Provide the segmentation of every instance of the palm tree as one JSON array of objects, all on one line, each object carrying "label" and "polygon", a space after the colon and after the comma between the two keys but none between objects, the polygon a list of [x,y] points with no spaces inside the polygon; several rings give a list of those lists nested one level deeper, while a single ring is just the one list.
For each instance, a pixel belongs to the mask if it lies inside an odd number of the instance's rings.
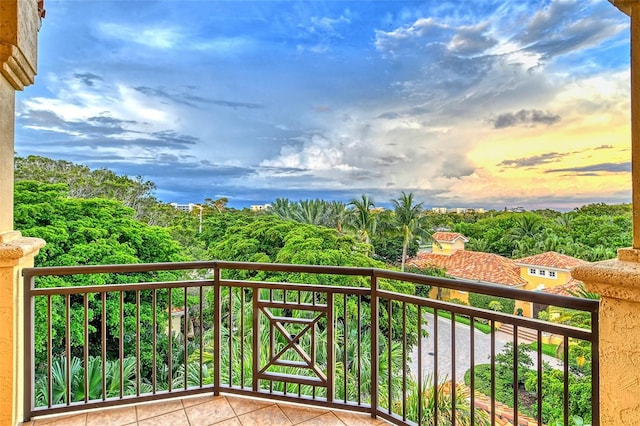
[{"label": "palm tree", "polygon": [[413,193],[408,194],[403,191],[398,199],[391,200],[394,206],[395,216],[395,222],[403,237],[402,253],[401,266],[401,270],[404,271],[408,245],[417,238],[428,235],[425,224],[425,217],[422,213],[422,203],[414,203]]},{"label": "palm tree", "polygon": [[293,202],[286,198],[277,198],[273,204],[271,210],[271,212],[280,218],[286,220],[296,220],[297,212],[299,206],[297,203]]},{"label": "palm tree", "polygon": [[331,201],[328,206],[328,219],[327,217],[328,226],[335,227],[338,232],[342,234],[343,232],[343,225],[348,218],[349,212],[346,207],[345,203],[337,201]]},{"label": "palm tree", "polygon": [[313,200],[303,200],[299,201],[299,208],[294,216],[298,222],[315,225],[324,225],[326,220],[327,212],[325,208],[326,204],[325,202],[319,199]]},{"label": "palm tree", "polygon": [[510,230],[511,237],[515,240],[527,237],[535,239],[538,237],[543,228],[542,220],[541,217],[535,214],[526,213],[522,213],[515,218],[515,226]]},{"label": "palm tree", "polygon": [[352,207],[352,225],[356,232],[358,239],[362,242],[369,244],[371,242],[370,238],[376,232],[377,224],[376,216],[373,215],[371,211],[375,206],[373,199],[363,194],[360,199],[353,198],[348,205]]}]

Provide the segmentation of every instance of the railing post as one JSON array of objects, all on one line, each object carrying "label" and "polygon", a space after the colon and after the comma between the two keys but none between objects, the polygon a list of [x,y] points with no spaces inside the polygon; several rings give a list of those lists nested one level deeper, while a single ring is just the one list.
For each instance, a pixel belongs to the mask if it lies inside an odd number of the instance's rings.
[{"label": "railing post", "polygon": [[259,392],[259,383],[258,374],[260,367],[260,325],[259,308],[260,288],[254,288],[252,295],[252,303],[253,307],[252,322],[253,322],[252,329],[253,336],[252,337],[252,389],[254,393]]},{"label": "railing post", "polygon": [[214,305],[213,309],[214,315],[214,364],[214,395],[217,396],[220,394],[221,384],[221,293],[220,268],[217,264],[214,267]]},{"label": "railing post", "polygon": [[370,356],[371,368],[371,417],[376,419],[378,407],[378,336],[379,324],[378,291],[378,278],[374,269],[371,275],[371,352]]},{"label": "railing post", "polygon": [[[327,292],[327,398],[327,402],[331,403],[334,399],[335,389],[335,342],[334,337],[336,328],[334,310],[334,292]],[[344,308],[344,315],[346,315],[346,305]],[[342,350],[347,351],[346,347]],[[344,329],[342,333],[346,332]],[[346,366],[342,367],[346,369]]]}]

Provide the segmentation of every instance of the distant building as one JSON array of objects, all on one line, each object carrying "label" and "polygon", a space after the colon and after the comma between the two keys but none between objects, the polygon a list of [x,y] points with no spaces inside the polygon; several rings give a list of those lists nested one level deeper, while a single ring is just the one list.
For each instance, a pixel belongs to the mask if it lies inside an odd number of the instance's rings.
[{"label": "distant building", "polygon": [[459,214],[472,213],[485,213],[485,209],[480,207],[481,208],[474,208],[456,207],[452,208],[440,207],[434,207],[430,210],[434,213],[440,214],[453,213]]},{"label": "distant building", "polygon": [[[432,235],[434,242],[432,252],[421,252],[407,261],[408,265],[422,268],[431,266],[443,269],[452,277],[485,283],[498,284],[510,287],[533,291],[542,291],[555,294],[566,294],[570,291],[578,288],[581,283],[570,276],[570,269],[588,262],[552,251],[514,260],[494,254],[465,250],[465,243],[470,240],[460,233],[450,232],[437,232]],[[523,301],[516,301],[516,311],[526,316],[536,318],[539,311],[547,307]],[[458,299],[468,303],[468,292],[459,290],[442,290],[442,296],[446,299]],[[430,296],[435,297],[436,289]]]},{"label": "distant building", "polygon": [[255,212],[266,211],[270,210],[272,207],[272,205],[270,204],[265,204],[261,205],[252,205],[250,206],[250,210]]},{"label": "distant building", "polygon": [[170,203],[170,205],[178,210],[189,213],[189,212],[193,211],[194,208],[198,208],[200,204],[196,204],[192,203],[186,204]]}]

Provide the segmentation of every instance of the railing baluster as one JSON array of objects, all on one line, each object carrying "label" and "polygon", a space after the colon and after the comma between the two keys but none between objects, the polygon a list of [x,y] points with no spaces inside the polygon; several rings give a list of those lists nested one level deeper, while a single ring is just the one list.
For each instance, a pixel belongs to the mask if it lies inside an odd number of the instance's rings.
[{"label": "railing baluster", "polygon": [[245,385],[245,377],[244,370],[245,366],[244,361],[245,354],[244,353],[245,336],[244,321],[244,306],[245,304],[244,287],[239,287],[240,297],[240,377],[241,389],[244,389]]},{"label": "railing baluster", "polygon": [[407,342],[406,319],[406,302],[402,302],[402,307],[402,371],[402,415],[403,421],[406,421],[407,417],[406,403],[407,399],[407,374],[406,370],[407,364]]},{"label": "railing baluster", "polygon": [[456,361],[456,325],[455,314],[452,310],[450,324],[451,322],[451,361],[452,375],[450,383],[451,388],[450,390],[451,394],[452,410],[451,414],[452,426],[456,425]]},{"label": "railing baluster", "polygon": [[106,388],[106,361],[107,363],[106,354],[107,318],[106,311],[107,307],[106,303],[107,299],[107,293],[103,292],[101,295],[102,308],[101,317],[101,353],[102,393],[102,397],[103,401],[107,399]]},{"label": "railing baluster", "polygon": [[228,333],[229,339],[228,348],[229,366],[228,371],[228,386],[233,388],[233,379],[232,375],[234,359],[233,354],[233,338],[234,334],[233,327],[233,287],[229,287],[229,304],[228,327]]},{"label": "railing baluster", "polygon": [[183,315],[183,378],[183,383],[185,391],[188,387],[188,311],[187,294],[188,288],[184,286]]},{"label": "railing baluster", "polygon": [[168,289],[168,362],[167,366],[168,374],[168,391],[171,392],[172,390],[172,382],[173,376],[172,372],[173,366],[173,332],[172,328],[173,318],[173,308],[172,293],[172,289]]},{"label": "railing baluster", "polygon": [[542,403],[543,399],[542,394],[543,363],[542,352],[542,331],[538,329],[537,336],[537,399],[537,417],[539,425],[542,424]]},{"label": "railing baluster", "polygon": [[388,313],[387,317],[388,321],[387,328],[387,372],[388,410],[389,414],[392,414],[393,401],[392,400],[392,303],[391,299],[388,299]]},{"label": "railing baluster", "polygon": [[71,403],[71,373],[70,375],[72,358],[71,351],[70,323],[71,309],[71,295],[67,294],[65,298],[65,304],[66,308],[65,317],[65,347],[66,369],[65,373],[66,383],[66,387],[65,391],[66,397],[66,404],[68,407]]},{"label": "railing baluster", "polygon": [[199,387],[202,388],[203,386],[203,354],[204,350],[203,339],[204,332],[203,321],[203,303],[204,291],[202,285],[199,288],[199,303],[198,305],[199,329]]},{"label": "railing baluster", "polygon": [[418,314],[417,323],[417,331],[418,343],[417,351],[418,349],[417,380],[418,402],[418,416],[417,423],[420,425],[423,421],[422,404],[423,400],[422,387],[422,365],[423,357],[422,348],[423,344],[422,337],[422,305],[417,305]]},{"label": "railing baluster", "polygon": [[362,402],[361,391],[362,386],[361,363],[361,338],[362,330],[361,309],[362,299],[361,295],[358,295],[357,304],[357,350],[357,401],[360,406]]},{"label": "railing baluster", "polygon": [[119,295],[119,321],[120,319],[119,328],[119,395],[122,400],[124,393],[124,340],[124,307],[123,309],[124,301],[124,292],[120,290]]},{"label": "railing baluster", "polygon": [[518,326],[514,324],[513,329],[513,393],[513,402],[514,424],[517,425],[518,423],[518,359]]},{"label": "railing baluster", "polygon": [[140,391],[141,383],[140,374],[141,370],[140,361],[140,353],[141,355],[140,346],[140,292],[139,289],[136,293],[136,396],[140,396]]},{"label": "railing baluster", "polygon": [[84,345],[83,356],[84,372],[83,376],[84,382],[84,399],[85,403],[89,401],[89,388],[88,384],[89,364],[89,322],[88,318],[89,314],[89,293],[84,293],[83,307],[84,313],[83,329]]},{"label": "railing baluster", "polygon": [[52,386],[53,388],[52,379],[52,344],[53,346],[52,337],[52,296],[48,295],[47,298],[47,314],[48,324],[47,331],[48,335],[47,342],[47,381],[48,403],[48,407],[52,407]]},{"label": "railing baluster", "polygon": [[496,397],[495,386],[495,353],[496,333],[495,320],[491,319],[490,323],[491,327],[491,344],[490,353],[491,351],[490,360],[491,358],[490,367],[490,373],[491,413],[491,425],[494,426],[496,421],[496,416],[495,401]]},{"label": "railing baluster", "polygon": [[471,425],[475,424],[475,317],[471,315],[470,320],[470,390],[470,403]]},{"label": "railing baluster", "polygon": [[435,425],[439,424],[438,419],[438,385],[439,381],[438,374],[438,360],[439,356],[438,339],[438,331],[439,327],[438,314],[438,309],[436,308],[433,315],[434,326],[434,364],[433,383],[434,413],[434,423]]},{"label": "railing baluster", "polygon": [[[217,396],[220,394],[221,386],[221,309],[221,272],[219,267],[214,268],[214,395]],[[255,376],[257,369],[253,371]],[[257,353],[254,353],[254,357],[256,357]],[[256,297],[255,291],[253,296]],[[253,315],[257,315],[256,311]]]},{"label": "railing baluster", "polygon": [[155,395],[157,391],[157,289],[154,288],[152,291],[152,393]]},{"label": "railing baluster", "polygon": [[343,400],[346,405],[347,401],[347,372],[348,368],[347,359],[347,335],[348,329],[347,314],[347,295],[345,292],[343,295],[343,331]]},{"label": "railing baluster", "polygon": [[564,340],[563,367],[564,372],[563,376],[564,380],[564,391],[563,389],[564,396],[563,400],[564,414],[564,424],[569,426],[569,361],[569,340],[568,336],[564,336]]}]

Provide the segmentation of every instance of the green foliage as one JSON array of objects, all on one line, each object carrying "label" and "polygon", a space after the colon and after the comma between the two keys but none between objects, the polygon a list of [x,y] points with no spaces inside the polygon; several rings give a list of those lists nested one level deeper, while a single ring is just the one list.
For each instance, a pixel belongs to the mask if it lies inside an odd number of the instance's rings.
[{"label": "green foliage", "polygon": [[[410,385],[406,402],[407,408],[407,418],[416,423],[419,419],[419,404],[422,408],[422,417],[420,425],[447,426],[453,424],[455,418],[455,424],[463,426],[487,426],[491,424],[488,413],[476,408],[472,422],[469,388],[456,384],[455,401],[455,412],[451,389],[451,382],[445,382],[434,385],[432,375],[426,375],[422,389],[418,389],[416,383]],[[436,407],[438,415],[436,423]]]},{"label": "green foliage", "polygon": [[[564,375],[562,371],[554,369],[545,363],[543,367],[542,380],[542,422],[546,424],[562,424],[563,420],[563,410],[564,402],[563,398],[564,388]],[[581,376],[569,374],[569,407],[570,417],[578,416],[580,421],[591,422],[591,400],[592,396],[591,387],[591,376]],[[537,394],[537,375],[533,374],[529,374],[525,384],[525,389],[533,394]],[[532,412],[537,412],[537,403],[531,407]]]},{"label": "green foliage", "polygon": [[[69,198],[67,188],[61,184],[44,184],[31,181],[20,181],[15,184],[15,226],[22,231],[23,235],[43,238],[48,242],[35,261],[36,266],[62,266],[104,264],[127,264],[182,261],[181,246],[172,239],[168,231],[163,228],[146,225],[134,219],[134,212],[117,201],[104,199],[81,199]],[[104,274],[62,277],[44,277],[36,280],[37,287],[61,287],[127,283],[177,279],[178,273],[165,272],[153,274],[132,274],[126,275]],[[71,320],[70,341],[72,348],[88,345],[93,349],[101,344],[100,337],[92,333],[92,340],[84,342],[84,299],[78,295],[70,299],[70,315]],[[66,316],[66,303],[63,297],[52,297],[52,350],[54,354],[62,354]],[[45,298],[37,298],[35,302],[35,346],[36,360],[42,362],[46,355],[46,317],[47,307]],[[109,348],[117,348],[119,339],[119,301],[110,297],[106,302],[106,319],[109,325],[109,334],[105,340]],[[87,294],[89,309],[87,316],[90,331],[100,329],[102,306],[98,294]],[[136,324],[135,295],[129,292],[124,295],[124,328],[135,335]],[[140,327],[148,336],[152,336],[151,323],[150,293],[141,294]],[[143,358],[150,359],[152,353],[149,339],[141,341]],[[135,341],[125,341],[125,352],[132,353]]]},{"label": "green foliage", "polygon": [[515,305],[515,301],[511,299],[504,298],[474,293],[469,293],[469,304],[475,307],[490,310],[496,310],[505,313],[510,314],[514,314]]},{"label": "green foliage", "polygon": [[498,254],[508,257],[518,258],[549,251],[555,251],[589,261],[595,261],[615,258],[617,248],[631,245],[631,204],[610,205],[600,204],[591,204],[567,213],[561,213],[548,210],[541,210],[530,212],[493,212],[486,214],[475,222],[465,220],[459,215],[453,215],[448,219],[453,223],[450,227],[453,231],[461,233],[470,238],[469,249]]},{"label": "green foliage", "polygon": [[150,225],[159,225],[166,226],[173,222],[175,218],[183,214],[167,204],[160,203],[155,196],[155,183],[144,180],[140,175],[133,179],[126,176],[119,175],[107,169],[100,169],[92,170],[85,166],[62,160],[55,160],[38,156],[29,156],[25,158],[15,156],[14,171],[16,182],[25,181],[33,181],[50,184],[63,184],[67,191],[69,197],[89,199],[96,198],[102,198],[119,201],[124,205],[133,209],[134,217]]}]

